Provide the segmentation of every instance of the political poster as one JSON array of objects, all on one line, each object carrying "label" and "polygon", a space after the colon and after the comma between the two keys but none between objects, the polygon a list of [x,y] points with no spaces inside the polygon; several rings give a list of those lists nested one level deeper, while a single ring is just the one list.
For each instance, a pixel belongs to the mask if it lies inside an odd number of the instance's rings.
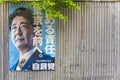
[{"label": "political poster", "polygon": [[48,71],[55,70],[55,65],[56,47],[56,24],[55,19],[50,19],[46,18],[45,11],[41,12],[40,13],[37,7],[32,8],[25,4],[11,4],[9,7],[9,14],[8,18],[9,22],[9,59],[9,70],[14,71],[24,71],[22,70],[30,71],[28,70]]}]

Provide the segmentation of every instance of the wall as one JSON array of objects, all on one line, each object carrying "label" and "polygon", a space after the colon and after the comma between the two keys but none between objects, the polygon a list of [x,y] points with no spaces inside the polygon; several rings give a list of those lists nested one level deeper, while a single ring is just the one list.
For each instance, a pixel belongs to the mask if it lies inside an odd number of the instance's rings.
[{"label": "wall", "polygon": [[81,9],[79,10],[67,10],[65,11],[61,10],[61,12],[69,17],[67,22],[65,23],[57,18],[56,26],[57,37],[57,44],[56,65],[56,70],[54,71],[9,71],[8,68],[8,16],[8,2],[6,2],[0,5],[0,39],[1,37],[0,46],[0,53],[1,51],[0,58],[0,65],[1,63],[0,72],[0,78],[3,80],[119,80],[120,78],[120,64],[119,60],[120,56],[119,51],[120,53],[120,34],[120,27],[119,29],[120,23],[120,3],[119,1],[115,2],[104,1],[104,2],[95,1],[91,2],[82,2],[78,1],[75,3],[81,7]]}]

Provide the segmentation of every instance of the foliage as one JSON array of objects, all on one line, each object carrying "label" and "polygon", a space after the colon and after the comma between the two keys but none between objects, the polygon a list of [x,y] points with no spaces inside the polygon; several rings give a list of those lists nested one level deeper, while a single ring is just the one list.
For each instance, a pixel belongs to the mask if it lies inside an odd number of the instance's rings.
[{"label": "foliage", "polygon": [[[73,1],[74,0],[32,0],[29,5],[33,7],[33,8],[36,7],[37,7],[40,12],[42,12],[44,9],[46,12],[46,17],[49,18],[59,18],[65,21],[67,20],[67,16],[64,16],[60,11],[60,9],[65,9],[63,10],[68,9],[80,9],[80,7],[76,5]],[[23,0],[21,0],[9,0],[12,2],[19,2]],[[0,0],[0,2],[6,1],[4,0]]]},{"label": "foliage", "polygon": [[33,7],[39,7],[39,9],[40,13],[43,9],[44,10],[46,11],[46,17],[53,18],[57,18],[57,17],[65,21],[67,18],[67,17],[62,14],[61,14],[59,9],[79,9],[79,7],[75,5],[75,3],[71,0],[39,0],[41,1],[37,0],[35,0],[29,4]]}]

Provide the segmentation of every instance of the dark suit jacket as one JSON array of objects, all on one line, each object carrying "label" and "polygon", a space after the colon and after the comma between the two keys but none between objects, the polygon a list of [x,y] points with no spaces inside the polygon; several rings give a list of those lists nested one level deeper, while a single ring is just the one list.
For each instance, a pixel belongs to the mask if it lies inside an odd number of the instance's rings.
[{"label": "dark suit jacket", "polygon": [[[33,63],[40,63],[38,64],[43,63],[43,62],[36,62],[40,60],[42,61],[43,59],[45,64],[46,63],[55,63],[55,57],[52,57],[43,53],[40,53],[37,49],[33,54],[27,61],[21,69],[22,70],[32,70],[32,67]],[[9,69],[13,71],[17,69],[16,68],[18,64],[19,61],[17,61],[17,63],[12,67]]]}]

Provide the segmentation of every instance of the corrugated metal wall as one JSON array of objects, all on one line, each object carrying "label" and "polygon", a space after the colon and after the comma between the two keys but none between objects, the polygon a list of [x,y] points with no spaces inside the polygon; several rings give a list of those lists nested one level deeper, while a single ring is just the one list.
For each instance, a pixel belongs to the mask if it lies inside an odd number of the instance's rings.
[{"label": "corrugated metal wall", "polygon": [[108,2],[110,1],[104,2],[95,1],[91,2],[79,2],[79,1],[75,3],[81,7],[81,9],[79,10],[67,10],[65,11],[61,10],[61,12],[69,17],[67,22],[65,23],[62,21],[57,19],[57,24],[56,28],[57,36],[57,44],[56,65],[56,70],[54,71],[9,71],[8,68],[8,4],[10,3],[5,2],[7,3],[0,4],[0,39],[1,37],[0,44],[0,53],[1,51],[0,58],[0,65],[1,63],[0,72],[0,80],[52,80],[120,80],[120,56],[119,52],[120,46],[120,17],[120,2]]}]

